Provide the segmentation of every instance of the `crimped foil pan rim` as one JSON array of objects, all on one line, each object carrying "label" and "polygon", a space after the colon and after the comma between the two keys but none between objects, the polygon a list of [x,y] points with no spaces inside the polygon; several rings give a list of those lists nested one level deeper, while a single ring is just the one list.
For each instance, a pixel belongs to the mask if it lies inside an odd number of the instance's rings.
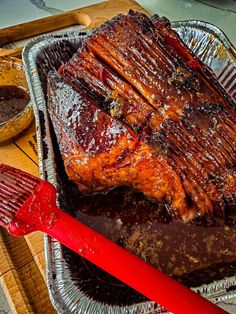
[{"label": "crimped foil pan rim", "polygon": [[228,48],[232,49],[234,53],[236,53],[236,49],[230,40],[227,36],[223,31],[213,24],[199,20],[182,20],[178,21],[175,21],[171,22],[171,24],[172,28],[176,29],[182,27],[190,27],[199,28],[204,30],[207,32],[211,31],[215,36],[218,40],[222,42],[226,48]]},{"label": "crimped foil pan rim", "polygon": [[[23,52],[23,60],[26,67],[26,75],[31,95],[33,102],[33,106],[36,118],[37,133],[39,160],[40,176],[44,179],[46,178],[45,174],[49,175],[47,178],[50,182],[56,184],[56,180],[55,173],[50,171],[50,169],[54,169],[53,164],[54,156],[52,151],[50,151],[49,157],[45,162],[43,158],[42,135],[40,122],[39,118],[38,107],[39,104],[36,105],[36,101],[38,97],[38,92],[34,90],[33,86],[31,83],[31,75],[29,67],[29,57],[31,49],[38,45],[44,44],[45,39],[49,43],[57,38],[65,36],[71,38],[78,36],[79,33],[83,32],[89,34],[89,31],[81,31],[79,32],[66,32],[65,34],[55,35],[43,35],[34,39],[28,43]],[[51,250],[55,249],[55,247],[60,247],[59,243],[48,236],[45,236],[45,249],[47,272],[47,279],[50,297],[53,304],[59,313],[68,313],[68,309],[59,297],[59,292],[58,287],[52,278],[52,274],[55,273],[55,260],[53,261],[54,257]],[[219,292],[219,297],[217,294],[216,284],[222,287],[224,291],[230,286],[236,284],[236,277],[232,277],[205,285],[192,290],[199,291],[205,296],[216,302],[236,296],[236,291],[232,291],[228,293]],[[213,33],[223,44],[225,46],[235,52],[235,49],[223,32],[213,25],[205,22],[197,21],[191,20],[193,21],[186,21],[172,22],[172,27],[177,30],[182,27],[203,28],[207,31]],[[128,306],[124,307],[103,305],[95,301],[92,301],[99,306],[100,312],[98,313],[142,313],[138,311],[137,305]],[[142,307],[146,304],[149,308],[144,313],[160,313],[161,308],[155,306],[153,302],[144,302],[137,304]],[[43,139],[46,141],[47,145],[52,145],[50,138],[51,137]],[[36,64],[34,64],[34,69],[36,72]],[[49,128],[47,124],[45,128]],[[33,61],[31,59],[31,66]]]}]

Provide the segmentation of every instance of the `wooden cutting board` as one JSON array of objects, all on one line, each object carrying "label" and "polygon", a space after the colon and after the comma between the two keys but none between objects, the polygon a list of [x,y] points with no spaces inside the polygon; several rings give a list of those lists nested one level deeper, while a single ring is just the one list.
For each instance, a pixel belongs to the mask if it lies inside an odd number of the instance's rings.
[{"label": "wooden cutting board", "polygon": [[[14,238],[8,234],[5,230],[0,229],[0,280],[13,313],[21,314],[34,313],[56,313],[52,305],[51,305],[46,285],[43,236],[40,232],[36,232],[24,238]],[[113,1],[111,0],[95,5],[59,14],[55,16],[49,17],[0,30],[0,47],[8,43],[20,40],[47,32],[77,24],[82,24],[86,28],[91,28],[96,27],[106,20],[119,13],[127,13],[129,9],[145,12],[143,8],[135,2],[131,0],[123,0]],[[35,128],[34,123],[19,136],[11,141],[0,146],[0,163],[5,163],[21,169],[34,175],[38,175],[38,169],[37,146],[35,132]],[[0,55],[20,56],[22,47],[14,49],[0,49]]]}]

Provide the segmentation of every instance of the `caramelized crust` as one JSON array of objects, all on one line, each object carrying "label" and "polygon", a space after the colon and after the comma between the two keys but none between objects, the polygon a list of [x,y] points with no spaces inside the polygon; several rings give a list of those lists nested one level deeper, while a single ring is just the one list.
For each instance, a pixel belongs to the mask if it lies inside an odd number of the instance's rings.
[{"label": "caramelized crust", "polygon": [[81,51],[78,51],[76,55],[64,66],[60,68],[59,72],[64,78],[71,85],[76,89],[76,82],[79,87],[83,86],[88,92],[92,92],[95,97],[99,96],[102,101],[110,111],[112,116],[121,117],[135,130],[138,131],[147,120],[149,116],[155,112],[155,109],[141,96],[136,92],[132,86],[125,81],[111,69],[98,59],[90,52],[86,48]]},{"label": "caramelized crust", "polygon": [[81,191],[99,191],[108,189],[120,185],[129,185],[141,191],[149,197],[158,201],[166,201],[175,213],[185,220],[191,219],[195,214],[194,210],[187,207],[186,197],[179,178],[162,157],[157,155],[151,147],[140,141],[132,131],[119,121],[111,117],[102,109],[98,105],[95,101],[82,91],[76,92],[64,82],[56,74],[51,74],[48,78],[48,108],[55,131],[67,174],[71,180],[77,184]]},{"label": "caramelized crust", "polygon": [[[152,164],[148,162],[148,170],[141,167],[140,158],[140,144],[142,151],[151,151],[152,162],[158,165],[163,172],[172,173],[185,195],[180,198],[169,197],[171,187],[165,184],[167,192],[154,197],[155,193],[154,189],[158,189],[153,183],[148,185],[135,182],[133,186],[144,192],[149,197],[166,200],[171,204],[173,211],[183,218],[192,217],[197,214],[211,214],[216,213],[223,216],[225,210],[235,207],[235,190],[236,180],[235,171],[236,149],[236,127],[235,104],[218,83],[209,69],[205,66],[191,53],[180,39],[177,33],[171,29],[169,21],[164,18],[154,18],[154,25],[151,20],[143,14],[131,11],[127,16],[120,15],[105,23],[88,38],[84,47],[77,52],[69,62],[60,68],[59,72],[67,83],[80,93],[82,89],[95,100],[117,121],[115,117],[122,121],[137,134],[139,144],[130,160],[136,173],[140,171],[147,173],[147,177]],[[116,172],[116,178],[119,179],[119,170],[114,168]],[[125,169],[128,176],[133,178],[130,172]],[[107,181],[107,188],[112,183]],[[152,176],[161,175],[152,173]],[[122,148],[117,155],[122,153]],[[96,189],[97,183],[92,188]],[[108,179],[110,174],[106,173]]]}]

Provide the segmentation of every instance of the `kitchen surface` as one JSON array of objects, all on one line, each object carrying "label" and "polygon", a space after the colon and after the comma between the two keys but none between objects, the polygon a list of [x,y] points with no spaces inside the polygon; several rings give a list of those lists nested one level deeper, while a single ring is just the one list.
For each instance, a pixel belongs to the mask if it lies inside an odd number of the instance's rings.
[{"label": "kitchen surface", "polygon": [[[231,41],[236,45],[236,34],[234,30],[236,9],[236,4],[235,0],[190,0],[138,0],[137,2],[146,9],[149,13],[156,13],[162,16],[166,16],[171,20],[175,21],[180,20],[190,20],[192,19],[206,21],[215,25],[225,32]],[[1,0],[0,3],[1,8],[0,13],[0,26],[1,28],[26,22],[32,20],[48,16],[62,12],[98,3],[100,1],[78,0],[69,0],[65,1],[49,0],[45,1],[37,0],[23,0],[19,1],[15,0]]]},{"label": "kitchen surface", "polygon": [[[156,13],[161,16],[165,16],[172,21],[189,20],[197,20],[206,21],[215,25],[223,31],[235,47],[236,45],[236,33],[235,29],[236,25],[236,0],[226,0],[224,1],[216,0],[136,0],[144,9],[152,14]],[[0,28],[4,28],[37,19],[50,16],[59,13],[98,3],[100,1],[78,0],[68,0],[64,1],[54,0],[0,0]],[[9,305],[3,288],[8,289],[6,285],[2,288],[0,284],[0,314],[13,313],[15,312],[10,309],[11,305]],[[230,313],[236,314],[236,295],[235,298],[221,302],[219,305]],[[20,43],[12,43],[4,46],[4,48],[11,48],[18,47]],[[38,261],[41,266],[43,261]],[[39,260],[43,258],[41,253]],[[40,237],[41,245],[42,243],[42,237]],[[29,263],[31,263],[31,256],[29,259]],[[73,29],[73,27],[69,27],[68,29]],[[1,228],[0,230],[0,238],[1,236]],[[26,243],[30,243],[28,239]],[[40,272],[45,271],[41,269]]]}]

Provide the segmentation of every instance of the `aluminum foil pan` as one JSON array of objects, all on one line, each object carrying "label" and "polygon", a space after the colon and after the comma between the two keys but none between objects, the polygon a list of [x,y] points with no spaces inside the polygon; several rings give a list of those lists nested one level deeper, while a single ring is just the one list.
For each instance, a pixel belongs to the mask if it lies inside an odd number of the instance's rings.
[{"label": "aluminum foil pan", "polygon": [[[115,283],[115,290],[118,298],[119,291],[125,291],[127,300],[126,305],[108,302],[112,297],[109,293],[102,300],[88,293],[84,293],[82,287],[83,281],[89,281],[93,272],[92,265],[87,264],[84,260],[77,256],[76,262],[73,266],[80,274],[82,278],[74,278],[71,266],[66,257],[69,253],[60,243],[45,235],[45,245],[48,286],[51,300],[56,309],[60,313],[95,314],[150,314],[167,313],[164,309],[150,301],[137,297],[132,289],[126,290],[125,286]],[[51,182],[61,191],[60,172],[57,166],[57,157],[46,108],[46,76],[48,71],[52,69],[58,69],[62,62],[66,62],[79,47],[90,31],[81,31],[79,32],[69,32],[58,35],[45,35],[37,38],[28,43],[23,52],[23,59],[26,70],[26,74],[33,104],[36,122],[39,159],[40,174],[42,178]],[[224,34],[214,26],[204,22],[196,21],[183,21],[181,22],[173,22],[172,25],[177,31],[185,42],[200,58],[203,62],[210,66],[219,78],[220,83],[225,87],[232,97],[235,97],[236,72],[235,49]],[[236,296],[236,276],[232,276],[193,289],[214,302],[219,302]],[[94,281],[95,289],[105,282],[100,280]],[[63,206],[58,192],[58,205]],[[135,295],[136,302],[131,302]]]}]

